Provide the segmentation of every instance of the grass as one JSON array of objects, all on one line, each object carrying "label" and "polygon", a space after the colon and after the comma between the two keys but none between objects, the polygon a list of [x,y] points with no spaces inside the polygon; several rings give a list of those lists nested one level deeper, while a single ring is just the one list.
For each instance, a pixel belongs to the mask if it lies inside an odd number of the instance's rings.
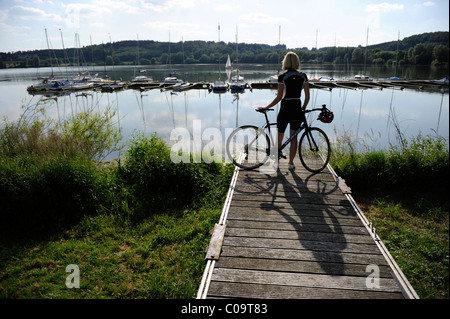
[{"label": "grass", "polygon": [[379,236],[416,291],[421,299],[449,299],[449,223],[448,194],[442,194],[443,198],[432,200],[434,194],[428,195],[421,193],[408,192],[408,195],[418,200],[405,199],[405,194],[388,193],[379,190],[370,192],[366,191],[354,192],[355,199],[366,216],[373,224]]},{"label": "grass", "polygon": [[[233,166],[214,163],[171,163],[169,147],[155,135],[148,138],[139,133],[134,137],[123,159],[108,165],[97,161],[110,151],[116,149],[120,134],[109,121],[112,117],[89,114],[79,115],[61,124],[44,119],[22,119],[17,123],[5,123],[0,131],[0,200],[2,207],[0,215],[0,298],[85,298],[195,298],[205,265],[205,249],[209,243],[211,232],[220,215],[233,170]],[[66,266],[76,264],[80,269],[80,288],[66,288],[66,278],[71,274],[66,272]]]},{"label": "grass", "polygon": [[420,297],[426,299],[449,299],[449,154],[446,141],[441,138],[420,135],[410,141],[403,140],[400,147],[392,146],[385,150],[376,150],[354,151],[356,143],[347,136],[342,136],[336,145],[331,164],[338,174],[344,178],[352,189],[355,200],[376,229],[378,234]]},{"label": "grass", "polygon": [[[135,223],[109,215],[102,215],[86,217],[77,225],[63,233],[45,239],[25,240],[6,246],[2,245],[0,287],[0,298],[96,298],[195,298],[205,264],[203,251],[210,241],[210,232],[219,217],[221,210],[215,209],[201,209],[197,211],[183,210],[161,214],[155,214]],[[70,274],[65,271],[68,264],[77,264],[80,271],[80,288],[68,289],[65,284],[66,277]]]},{"label": "grass", "polygon": [[[67,121],[62,125],[44,120],[22,119],[17,123],[4,123],[0,133],[0,298],[88,298],[195,298],[205,264],[204,258],[211,231],[219,218],[233,170],[232,165],[175,163],[171,162],[169,148],[155,135],[149,138],[139,134],[134,137],[123,159],[110,165],[99,164],[98,160],[110,151],[117,148],[120,134],[110,122],[112,117],[86,114]],[[376,228],[379,235],[421,298],[449,298],[448,264],[449,260],[448,150],[443,140],[420,136],[409,142],[403,141],[401,148],[392,147],[388,150],[355,152],[352,143],[344,137],[335,145],[331,164],[352,188],[355,199]],[[66,287],[66,266],[76,264],[80,271],[80,289]],[[110,137],[107,143],[102,139]]]}]

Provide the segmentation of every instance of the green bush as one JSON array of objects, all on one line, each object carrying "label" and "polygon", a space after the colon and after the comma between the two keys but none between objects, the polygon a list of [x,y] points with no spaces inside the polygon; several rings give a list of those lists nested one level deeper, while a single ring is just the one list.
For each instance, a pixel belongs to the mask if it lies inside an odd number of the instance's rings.
[{"label": "green bush", "polygon": [[224,191],[218,188],[223,187],[221,181],[231,175],[230,168],[218,163],[173,163],[170,157],[170,148],[160,139],[155,134],[149,138],[139,134],[134,136],[124,159],[125,163],[121,169],[122,175],[134,198],[134,205],[139,209],[150,210],[163,207],[168,208],[180,207],[200,200],[204,202],[222,200]]},{"label": "green bush", "polygon": [[92,162],[80,157],[67,157],[57,156],[45,162],[39,162],[35,165],[19,166],[15,159],[3,159],[0,163],[0,201],[2,205],[1,221],[7,225],[20,225],[24,227],[33,227],[37,230],[54,226],[56,224],[68,224],[76,221],[86,214],[95,214],[100,211],[108,190],[107,182],[100,169]]},{"label": "green bush", "polygon": [[398,147],[391,145],[388,150],[367,151],[356,152],[354,147],[349,139],[340,139],[334,147],[334,151],[330,160],[331,164],[338,174],[344,177],[349,184],[355,187],[362,188],[380,187],[387,188],[421,186],[449,187],[449,152],[446,142],[443,138],[439,138],[420,135],[410,141],[411,142],[403,141],[403,147]]},{"label": "green bush", "polygon": [[94,214],[109,206],[104,199],[113,198],[110,194],[112,180],[108,177],[110,172],[97,162],[110,152],[118,149],[121,138],[120,130],[112,125],[113,112],[106,110],[103,114],[85,113],[76,114],[60,123],[47,118],[42,119],[36,113],[30,117],[22,115],[17,122],[12,123],[5,120],[0,129],[0,220],[2,228],[11,229],[32,228],[36,230],[74,222],[87,214]]}]

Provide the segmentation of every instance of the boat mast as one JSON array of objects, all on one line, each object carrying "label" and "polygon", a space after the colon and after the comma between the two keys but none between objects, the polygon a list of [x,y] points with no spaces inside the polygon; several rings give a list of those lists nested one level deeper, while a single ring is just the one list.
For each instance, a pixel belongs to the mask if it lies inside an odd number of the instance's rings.
[{"label": "boat mast", "polygon": [[46,27],[44,30],[45,30],[46,40],[47,46],[49,53],[49,58],[51,70],[51,75],[52,79],[54,77],[53,66],[51,61],[52,61],[51,53],[49,43],[47,31]]},{"label": "boat mast", "polygon": [[236,24],[236,36],[235,34],[236,42],[236,63],[238,66],[238,27]]},{"label": "boat mast", "polygon": [[[67,53],[65,49],[63,37],[61,28],[60,30],[59,28],[61,37],[62,44],[64,55],[67,60],[67,62],[69,65],[70,67],[70,59],[68,57]],[[66,73],[68,79],[68,74],[67,63],[66,65]]]},{"label": "boat mast", "polygon": [[366,69],[367,57],[368,45],[369,29],[369,24],[367,27],[366,45],[365,52],[364,69],[364,75],[366,75]]},{"label": "boat mast", "polygon": [[395,73],[395,77],[397,77],[398,67],[398,63],[399,49],[400,33],[400,29],[398,32],[397,50],[396,51],[396,64]]}]

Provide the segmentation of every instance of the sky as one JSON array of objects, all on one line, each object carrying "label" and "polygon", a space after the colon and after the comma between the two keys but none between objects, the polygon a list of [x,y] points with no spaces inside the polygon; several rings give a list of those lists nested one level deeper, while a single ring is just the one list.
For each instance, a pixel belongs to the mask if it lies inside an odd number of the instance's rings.
[{"label": "sky", "polygon": [[148,40],[177,42],[195,40],[235,42],[258,43],[273,45],[280,43],[290,48],[342,46],[362,46],[391,41],[426,32],[449,31],[449,0],[443,0],[284,0],[120,0],[74,0],[69,1],[47,0],[0,0],[0,52],[24,51],[47,48],[45,29],[47,32],[51,48],[56,49],[73,47],[77,46],[76,33],[82,46],[125,40]]}]

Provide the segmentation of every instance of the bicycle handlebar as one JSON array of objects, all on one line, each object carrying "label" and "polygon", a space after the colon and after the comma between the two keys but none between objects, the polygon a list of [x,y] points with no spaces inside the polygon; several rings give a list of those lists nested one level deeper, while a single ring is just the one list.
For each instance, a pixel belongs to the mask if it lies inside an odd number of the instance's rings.
[{"label": "bicycle handlebar", "polygon": [[265,113],[269,111],[274,111],[274,109],[256,109],[254,110],[261,113]]},{"label": "bicycle handlebar", "polygon": [[[323,111],[327,109],[326,106],[326,104],[323,104],[321,108],[315,108],[308,110],[303,111],[306,113],[308,113],[314,111]],[[274,111],[274,109],[255,109],[255,111],[259,112],[264,114],[265,113],[269,111]]]}]

